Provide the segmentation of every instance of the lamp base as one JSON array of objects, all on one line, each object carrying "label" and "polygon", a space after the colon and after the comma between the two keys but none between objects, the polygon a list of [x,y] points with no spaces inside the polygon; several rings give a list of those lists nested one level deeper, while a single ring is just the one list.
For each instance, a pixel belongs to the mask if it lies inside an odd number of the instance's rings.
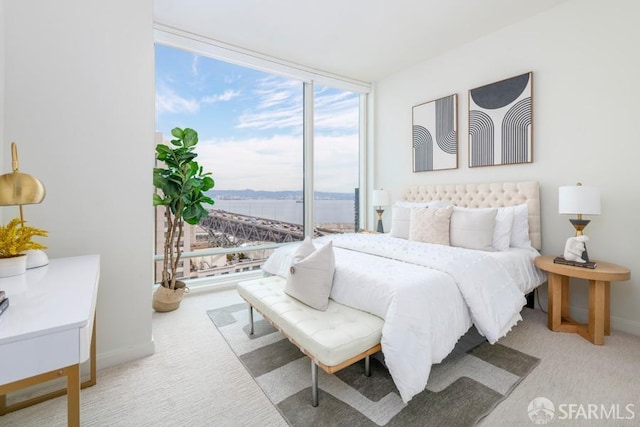
[{"label": "lamp base", "polygon": [[384,233],[382,219],[382,215],[384,211],[383,209],[377,209],[376,211],[378,216],[377,229],[376,231],[380,233]]},{"label": "lamp base", "polygon": [[585,263],[590,263],[590,260],[588,254],[586,242],[584,244],[584,251],[582,252],[581,259],[584,260]]},{"label": "lamp base", "polygon": [[576,231],[576,237],[579,236],[583,235],[583,231],[590,221],[591,220],[575,219],[569,219],[570,223],[572,224]]}]

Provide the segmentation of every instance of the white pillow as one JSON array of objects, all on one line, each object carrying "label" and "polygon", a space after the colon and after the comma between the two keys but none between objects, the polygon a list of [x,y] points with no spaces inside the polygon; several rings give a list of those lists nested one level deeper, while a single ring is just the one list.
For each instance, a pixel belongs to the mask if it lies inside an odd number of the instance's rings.
[{"label": "white pillow", "polygon": [[495,225],[492,245],[494,250],[499,251],[508,251],[510,244],[513,223],[514,215],[514,207],[501,207],[497,209],[497,214],[495,220]]},{"label": "white pillow", "polygon": [[405,239],[409,239],[410,229],[410,220],[411,208],[425,208],[429,207],[436,208],[440,208],[448,206],[447,202],[440,201],[420,202],[396,201],[392,208],[392,224],[390,233],[392,237],[396,237]]},{"label": "white pillow", "polygon": [[450,235],[450,242],[452,246],[489,251],[493,250],[493,236],[497,212],[497,208],[477,209],[461,208],[455,207],[451,216]]},{"label": "white pillow", "polygon": [[513,223],[510,242],[510,247],[523,248],[527,249],[531,248],[531,242],[529,237],[528,216],[528,209],[527,204],[513,206]]},{"label": "white pillow", "polygon": [[410,211],[410,225],[409,240],[444,245],[449,245],[449,235],[450,219],[453,211],[453,207],[447,207],[445,208],[412,208]]},{"label": "white pillow", "polygon": [[289,295],[310,306],[315,309],[323,311],[327,309],[331,290],[333,282],[333,277],[335,269],[335,259],[331,241],[322,247],[316,250],[310,238],[306,237],[295,253],[292,260],[284,291]]}]

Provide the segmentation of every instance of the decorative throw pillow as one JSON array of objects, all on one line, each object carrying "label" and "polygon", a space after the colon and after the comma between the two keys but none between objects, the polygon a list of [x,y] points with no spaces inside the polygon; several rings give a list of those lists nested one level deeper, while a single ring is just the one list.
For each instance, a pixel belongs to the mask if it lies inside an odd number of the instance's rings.
[{"label": "decorative throw pillow", "polygon": [[333,277],[335,269],[335,258],[331,241],[317,250],[308,236],[299,247],[295,253],[292,260],[284,291],[289,295],[310,306],[315,309],[323,311],[327,309],[333,281]]},{"label": "decorative throw pillow", "polygon": [[478,209],[461,208],[455,207],[451,216],[450,237],[451,246],[463,247],[463,248],[492,251],[493,236],[497,212],[496,208]]},{"label": "decorative throw pillow", "polygon": [[412,208],[410,212],[410,225],[409,240],[418,241],[429,243],[445,245],[449,245],[449,226],[451,216],[454,208],[450,206],[445,208]]},{"label": "decorative throw pillow", "polygon": [[512,207],[501,207],[497,208],[497,212],[495,220],[495,225],[492,245],[494,250],[499,251],[504,251],[509,250],[514,216],[513,214],[514,208]]},{"label": "decorative throw pillow", "polygon": [[410,222],[411,208],[425,208],[429,207],[436,208],[440,208],[448,206],[447,202],[440,201],[420,202],[396,201],[392,208],[392,223],[390,232],[391,236],[405,239],[409,239],[410,229]]},{"label": "decorative throw pillow", "polygon": [[527,249],[531,247],[531,242],[529,237],[528,214],[528,209],[527,204],[513,206],[513,223],[510,242],[510,247],[523,248]]}]

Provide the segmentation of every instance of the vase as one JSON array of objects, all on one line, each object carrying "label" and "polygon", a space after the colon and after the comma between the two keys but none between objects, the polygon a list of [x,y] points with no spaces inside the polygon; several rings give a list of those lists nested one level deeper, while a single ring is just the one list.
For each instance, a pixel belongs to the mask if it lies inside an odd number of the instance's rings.
[{"label": "vase", "polygon": [[9,277],[18,275],[26,273],[26,265],[27,257],[25,253],[21,255],[4,258],[0,258],[0,277]]},{"label": "vase", "polygon": [[157,288],[153,295],[152,306],[155,311],[162,312],[169,312],[175,310],[179,307],[184,295],[188,290],[184,282],[176,281],[176,289],[171,289],[160,286]]}]

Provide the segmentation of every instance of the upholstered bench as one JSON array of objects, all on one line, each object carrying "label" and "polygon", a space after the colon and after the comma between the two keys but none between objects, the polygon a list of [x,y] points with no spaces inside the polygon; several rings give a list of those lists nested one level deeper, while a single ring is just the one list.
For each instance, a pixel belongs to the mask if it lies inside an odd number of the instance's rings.
[{"label": "upholstered bench", "polygon": [[360,360],[365,359],[365,375],[370,376],[370,355],[382,350],[380,343],[383,320],[376,316],[335,302],[330,299],[327,311],[320,311],[310,307],[287,295],[284,291],[286,280],[278,276],[271,276],[253,280],[240,282],[237,289],[240,295],[249,305],[250,333],[253,334],[253,311],[254,307],[268,321],[279,330],[311,360],[312,394],[312,406],[318,406],[318,366],[328,373],[332,374]]}]

